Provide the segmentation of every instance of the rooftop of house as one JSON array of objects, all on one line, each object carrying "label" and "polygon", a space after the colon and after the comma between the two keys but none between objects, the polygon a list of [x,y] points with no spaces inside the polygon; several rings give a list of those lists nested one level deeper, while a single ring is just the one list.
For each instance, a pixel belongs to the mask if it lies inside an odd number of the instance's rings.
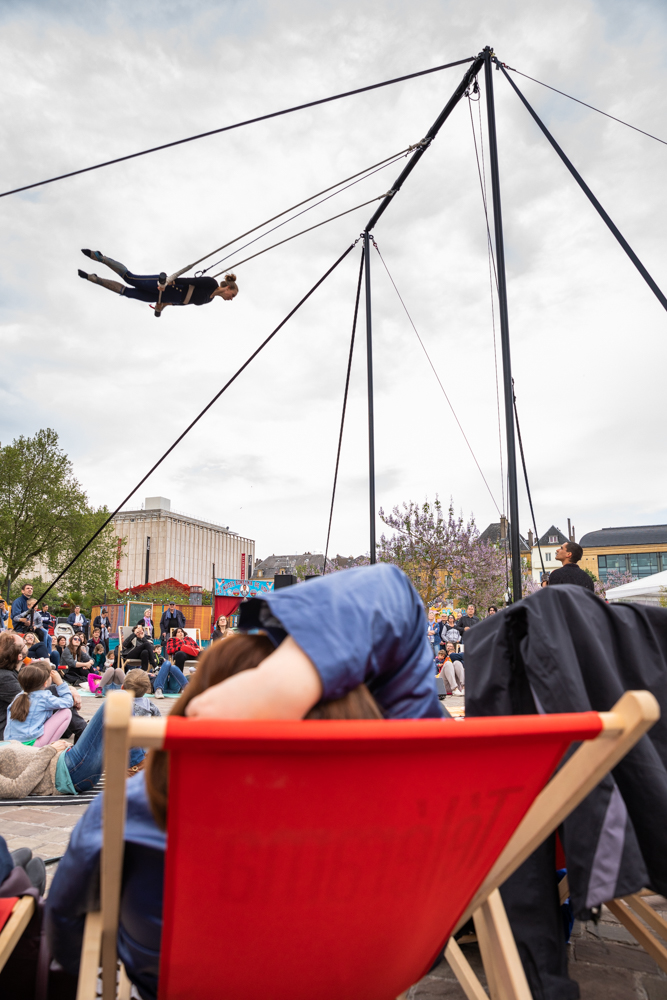
[{"label": "rooftop of house", "polygon": [[[480,541],[485,541],[494,544],[499,544],[504,545],[508,544],[510,527],[507,521],[507,539],[501,539],[501,522],[493,522],[480,534]],[[530,553],[530,547],[527,540],[523,536],[519,535],[520,543],[520,552]]]},{"label": "rooftop of house", "polygon": [[600,547],[667,544],[667,525],[658,525],[615,527],[610,527],[589,532],[583,535],[579,544],[583,547],[596,548]]},{"label": "rooftop of house", "polygon": [[551,545],[556,545],[560,546],[564,543],[569,541],[568,537],[558,528],[554,524],[539,538],[539,545],[545,547]]}]

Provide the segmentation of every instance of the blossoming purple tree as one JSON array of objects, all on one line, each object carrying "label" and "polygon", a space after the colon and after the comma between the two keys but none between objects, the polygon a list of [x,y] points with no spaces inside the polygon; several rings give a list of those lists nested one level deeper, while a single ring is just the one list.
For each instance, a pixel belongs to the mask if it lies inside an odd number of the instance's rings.
[{"label": "blossoming purple tree", "polygon": [[466,522],[462,515],[455,516],[452,500],[446,512],[437,496],[433,503],[426,500],[420,505],[412,501],[396,505],[389,514],[380,508],[379,517],[392,532],[388,536],[383,533],[378,544],[378,560],[397,564],[412,581],[426,607],[433,603],[438,597],[446,595],[449,600],[458,600],[462,605],[472,601],[483,610],[490,604],[502,604],[506,583],[505,559],[496,546],[480,540],[479,533],[472,514]]}]

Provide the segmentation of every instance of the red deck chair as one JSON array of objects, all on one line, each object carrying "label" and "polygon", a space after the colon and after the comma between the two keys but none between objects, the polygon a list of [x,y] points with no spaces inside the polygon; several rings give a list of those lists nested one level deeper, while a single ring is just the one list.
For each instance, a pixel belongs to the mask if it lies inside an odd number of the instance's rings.
[{"label": "red deck chair", "polygon": [[6,897],[0,898],[0,972],[2,971],[32,917],[35,910],[35,899],[31,894],[20,897]]},{"label": "red deck chair", "polygon": [[[116,941],[123,845],[125,772],[128,745],[163,747],[171,752],[169,814],[159,1000],[234,998],[241,1000],[392,1000],[423,976],[454,930],[473,914],[493,998],[529,998],[530,994],[497,888],[659,717],[656,700],[646,692],[627,692],[611,712],[463,720],[258,722],[131,718],[131,694],[115,691],[106,703],[106,775],[100,911],[87,916],[78,998],[91,1000],[102,954],[104,999],[116,997]],[[450,939],[446,955],[471,1000],[485,995],[457,945]],[[585,743],[549,782],[550,777],[573,740]],[[128,980],[121,977],[121,995],[128,996]]]}]

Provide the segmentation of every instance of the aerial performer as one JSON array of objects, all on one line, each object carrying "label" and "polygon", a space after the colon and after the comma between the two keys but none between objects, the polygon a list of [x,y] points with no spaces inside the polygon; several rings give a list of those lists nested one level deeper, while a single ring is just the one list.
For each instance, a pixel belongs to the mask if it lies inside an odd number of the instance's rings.
[{"label": "aerial performer", "polygon": [[163,273],[150,275],[138,275],[130,272],[125,265],[96,251],[83,248],[82,252],[92,260],[104,264],[119,275],[127,284],[99,277],[79,269],[78,273],[81,278],[102,286],[120,295],[150,303],[155,302],[155,316],[159,317],[165,305],[203,305],[209,303],[214,297],[219,297],[226,301],[232,301],[238,293],[235,274],[226,274],[224,280],[219,283],[213,277],[184,277],[175,279],[167,284],[167,275]]}]

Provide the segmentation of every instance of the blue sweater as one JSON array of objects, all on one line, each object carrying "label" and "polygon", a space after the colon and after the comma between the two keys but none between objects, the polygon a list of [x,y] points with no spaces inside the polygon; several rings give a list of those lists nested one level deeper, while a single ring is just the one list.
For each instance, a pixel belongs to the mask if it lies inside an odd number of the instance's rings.
[{"label": "blue sweater", "polygon": [[[252,600],[251,613],[260,614],[266,607],[311,659],[322,679],[325,700],[339,698],[365,681],[388,718],[442,718],[435,686],[432,648],[426,636],[426,619],[420,599],[405,575],[396,566],[381,564],[337,573]],[[118,939],[119,955],[145,1000],[156,1000],[162,915],[162,890],[165,834],[157,828],[148,805],[143,774],[136,775],[127,784],[124,875]],[[53,956],[73,975],[78,971],[85,914],[98,906],[102,795],[96,798],[73,831],[68,850],[59,865],[47,899],[47,925]]]},{"label": "blue sweater", "polygon": [[43,689],[29,693],[31,703],[27,718],[22,722],[11,718],[11,705],[16,698],[12,702],[7,710],[7,720],[4,732],[4,739],[25,742],[42,737],[44,730],[44,724],[57,710],[73,707],[73,697],[67,684],[62,683],[56,686],[58,697],[54,696],[49,689]]}]

